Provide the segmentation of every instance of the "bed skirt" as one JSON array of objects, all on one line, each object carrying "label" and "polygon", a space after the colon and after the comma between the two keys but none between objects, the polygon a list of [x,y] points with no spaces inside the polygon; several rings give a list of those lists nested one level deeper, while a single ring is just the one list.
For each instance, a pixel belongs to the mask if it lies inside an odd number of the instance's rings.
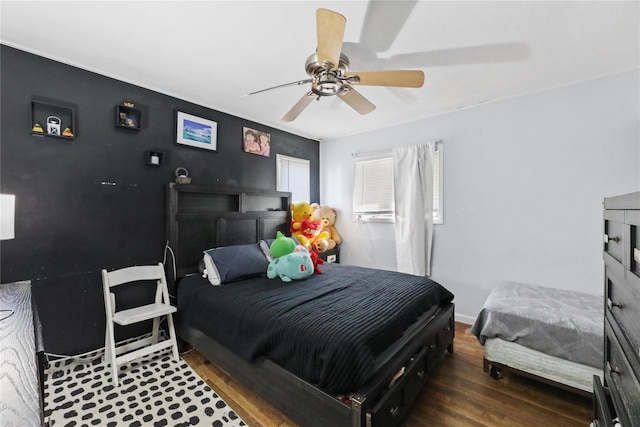
[{"label": "bed skirt", "polygon": [[484,358],[490,364],[499,364],[523,372],[588,393],[592,393],[593,387],[593,376],[596,375],[603,379],[603,370],[573,362],[537,351],[512,342],[505,341],[497,338],[486,339],[484,350]]}]

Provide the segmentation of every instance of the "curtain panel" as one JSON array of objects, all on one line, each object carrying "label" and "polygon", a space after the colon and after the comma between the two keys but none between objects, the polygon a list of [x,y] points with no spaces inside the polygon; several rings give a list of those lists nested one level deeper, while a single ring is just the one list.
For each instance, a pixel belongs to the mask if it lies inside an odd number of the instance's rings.
[{"label": "curtain panel", "polygon": [[393,152],[394,172],[395,228],[396,254],[398,271],[423,276],[430,276],[430,266],[432,246],[433,224],[433,177],[435,142],[422,145],[395,148]]}]

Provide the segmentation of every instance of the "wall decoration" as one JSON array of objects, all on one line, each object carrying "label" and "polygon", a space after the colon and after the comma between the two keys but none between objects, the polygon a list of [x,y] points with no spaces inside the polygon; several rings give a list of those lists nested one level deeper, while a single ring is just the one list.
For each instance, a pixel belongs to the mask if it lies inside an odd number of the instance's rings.
[{"label": "wall decoration", "polygon": [[179,144],[216,151],[217,147],[217,123],[213,121],[209,120],[182,112],[176,110],[176,126],[177,130],[176,137],[176,142]]},{"label": "wall decoration", "polygon": [[147,150],[145,153],[145,160],[146,165],[155,166],[163,166],[166,162],[166,155],[163,151],[154,149],[155,150]]},{"label": "wall decoration", "polygon": [[75,120],[76,105],[60,101],[38,97],[32,97],[30,110],[31,120],[31,134],[37,136],[43,136],[67,139],[74,139],[76,135],[74,133],[77,126]]},{"label": "wall decoration", "polygon": [[270,156],[270,134],[268,133],[245,127],[243,127],[243,150],[248,153],[256,154],[268,157]]},{"label": "wall decoration", "polygon": [[176,176],[175,182],[179,184],[189,184],[191,183],[191,179],[188,172],[186,168],[182,167],[178,167],[174,172],[175,178]]},{"label": "wall decoration", "polygon": [[142,109],[136,108],[135,104],[127,101],[123,101],[122,104],[116,105],[116,126],[127,129],[136,130],[142,130]]}]

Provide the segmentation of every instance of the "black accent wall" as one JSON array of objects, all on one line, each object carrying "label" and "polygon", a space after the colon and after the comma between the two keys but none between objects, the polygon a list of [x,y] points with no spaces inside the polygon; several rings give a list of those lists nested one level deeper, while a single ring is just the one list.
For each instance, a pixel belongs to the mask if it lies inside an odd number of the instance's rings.
[{"label": "black accent wall", "polygon": [[[30,279],[42,323],[45,349],[49,353],[75,354],[103,346],[105,321],[100,270],[132,265],[162,262],[165,250],[165,191],[167,183],[173,181],[175,168],[187,168],[193,184],[276,190],[276,153],[311,160],[311,201],[319,201],[319,146],[317,142],[120,81],[2,45],[0,49],[1,100],[0,159],[0,192],[16,195],[15,239],[0,242],[0,284]],[[69,140],[31,135],[31,101],[33,97],[43,97],[76,105],[75,139]],[[216,121],[218,126],[216,152],[175,144],[175,110]],[[242,130],[244,126],[271,133],[271,157],[266,157],[242,152]],[[143,129],[138,131],[116,127],[115,107],[124,101],[130,101],[143,110]],[[146,164],[145,152],[153,149],[163,151],[165,164],[159,167]]]}]

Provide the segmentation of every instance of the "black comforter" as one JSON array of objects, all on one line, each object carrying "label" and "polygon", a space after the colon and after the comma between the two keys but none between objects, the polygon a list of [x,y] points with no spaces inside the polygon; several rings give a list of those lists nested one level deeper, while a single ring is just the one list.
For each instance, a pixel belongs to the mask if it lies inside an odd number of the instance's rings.
[{"label": "black comforter", "polygon": [[197,276],[186,276],[179,284],[177,297],[178,313],[188,326],[201,330],[249,362],[265,356],[291,372],[330,393],[343,393],[359,389],[368,379],[373,361],[391,344],[402,337],[403,332],[422,314],[435,306],[443,306],[453,300],[453,295],[442,286],[428,278],[395,272],[326,263],[322,268],[323,273],[301,281],[285,283],[278,279],[259,277],[213,287],[207,280]]}]

